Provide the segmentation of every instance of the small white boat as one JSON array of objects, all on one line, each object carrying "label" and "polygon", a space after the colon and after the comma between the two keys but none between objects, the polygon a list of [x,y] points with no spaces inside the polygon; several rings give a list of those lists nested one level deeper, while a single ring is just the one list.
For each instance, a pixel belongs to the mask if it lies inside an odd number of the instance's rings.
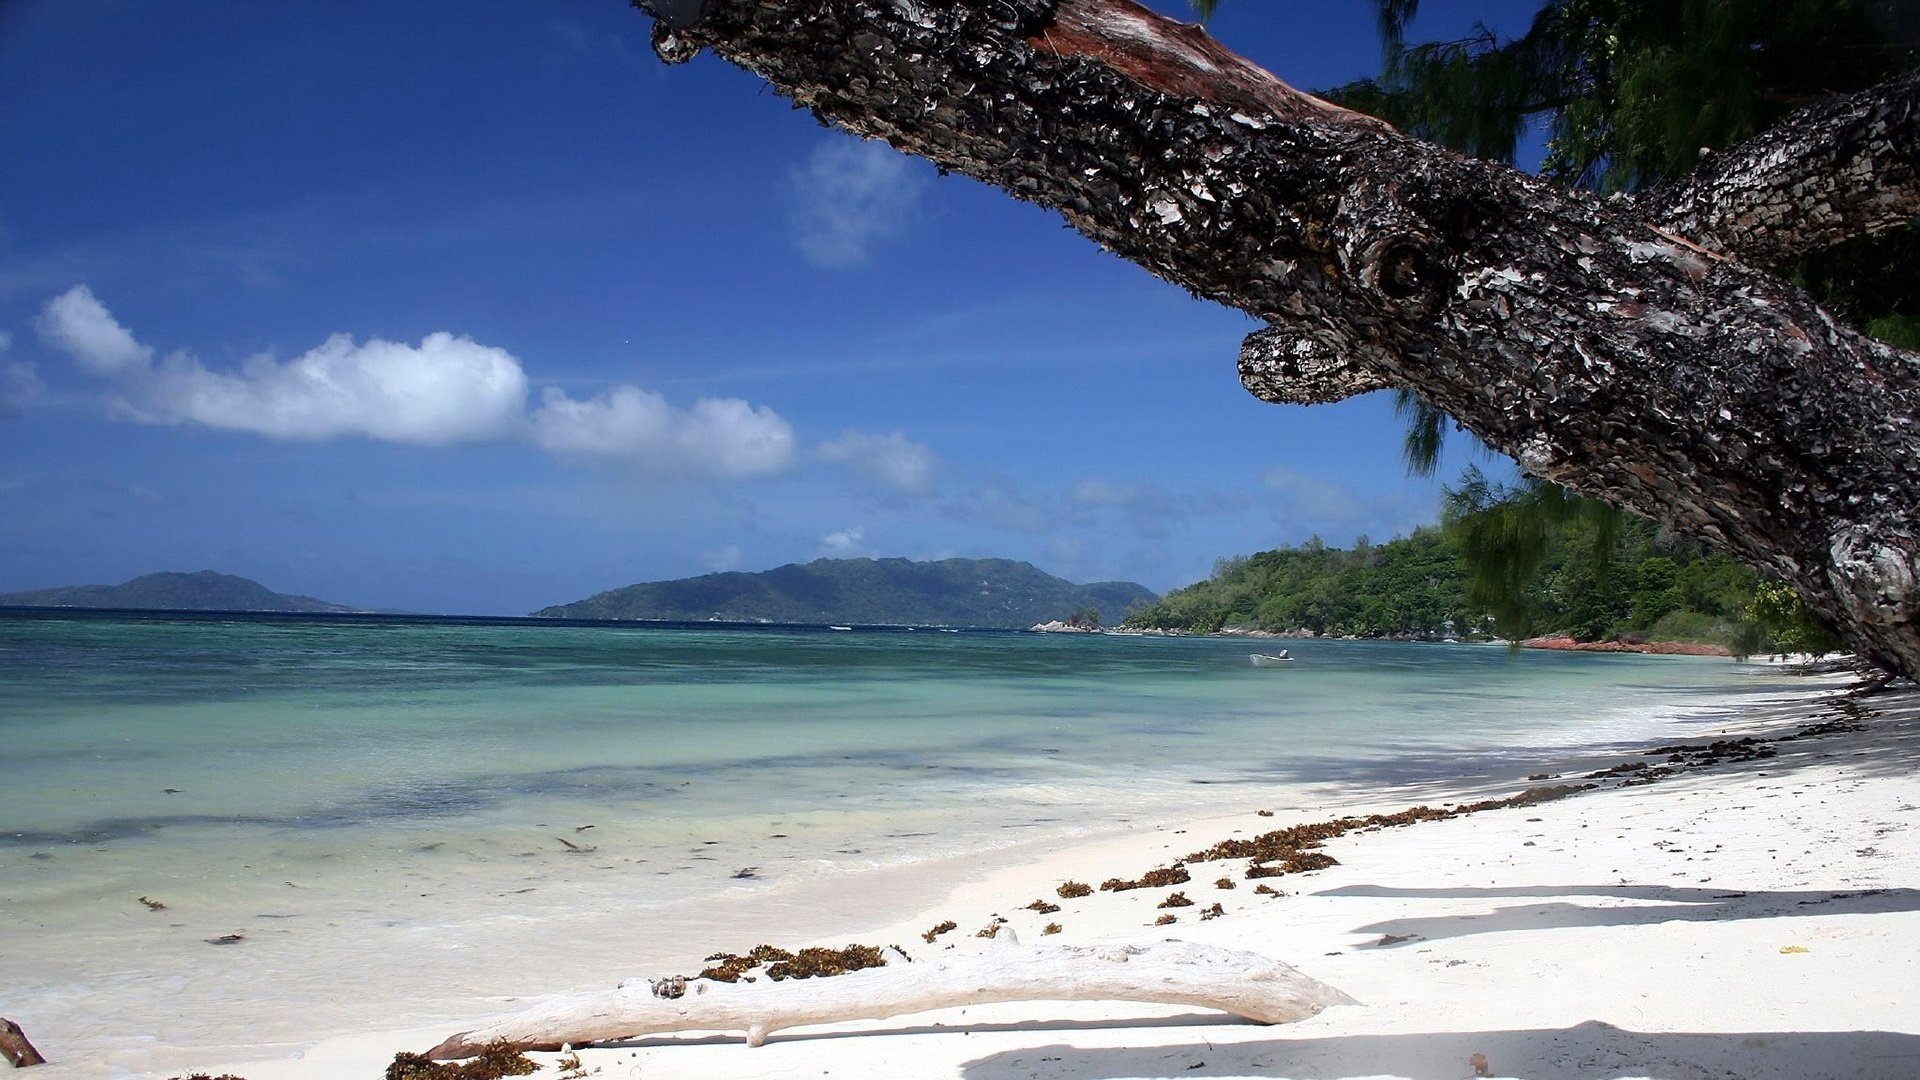
[{"label": "small white boat", "polygon": [[828,629],[836,631],[850,631],[854,628],[850,626],[830,625]]},{"label": "small white boat", "polygon": [[1274,666],[1291,663],[1293,659],[1288,651],[1284,650],[1277,654],[1250,653],[1250,660],[1253,666],[1260,667]]}]

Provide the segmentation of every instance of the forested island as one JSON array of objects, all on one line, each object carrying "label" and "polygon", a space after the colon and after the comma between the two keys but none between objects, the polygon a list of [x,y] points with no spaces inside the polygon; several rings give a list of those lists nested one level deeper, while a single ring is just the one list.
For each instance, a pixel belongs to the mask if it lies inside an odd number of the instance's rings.
[{"label": "forested island", "polygon": [[535,612],[536,617],[630,620],[719,621],[1017,627],[1095,611],[1115,620],[1155,599],[1154,593],[1132,582],[1104,582],[1081,585],[1050,575],[1027,563],[1003,559],[822,559],[803,564],[789,564],[760,573],[724,572],[677,580],[634,584]]},{"label": "forested island", "polygon": [[1552,531],[1535,566],[1523,567],[1515,590],[1475,579],[1460,529],[1436,525],[1378,545],[1361,536],[1348,548],[1331,547],[1319,540],[1219,561],[1212,577],[1172,592],[1126,619],[1127,627],[1208,633],[1237,628],[1329,636],[1438,638],[1529,638],[1563,634],[1581,642],[1620,640],[1698,643],[1744,653],[1776,648],[1799,650],[1830,648],[1830,640],[1779,584],[1766,581],[1737,561],[1631,517],[1611,525],[1577,520]]},{"label": "forested island", "polygon": [[204,569],[193,573],[161,572],[144,575],[116,585],[82,585],[0,594],[0,607],[62,607],[95,609],[317,613],[346,613],[356,609],[307,596],[277,593],[254,580]]}]

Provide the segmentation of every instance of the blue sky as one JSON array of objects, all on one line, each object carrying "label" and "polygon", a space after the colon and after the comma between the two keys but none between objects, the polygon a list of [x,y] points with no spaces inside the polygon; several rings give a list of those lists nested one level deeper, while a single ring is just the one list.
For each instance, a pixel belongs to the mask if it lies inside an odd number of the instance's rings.
[{"label": "blue sky", "polygon": [[[650,55],[647,18],[616,0],[479,0],[461,5],[11,0],[0,12],[0,396],[0,591],[120,580],[157,569],[222,569],[290,591],[373,608],[513,614],[635,581],[841,555],[1015,557],[1076,580],[1127,578],[1161,591],[1205,575],[1216,558],[1305,539],[1391,536],[1436,518],[1439,484],[1404,476],[1397,423],[1384,394],[1314,409],[1262,405],[1239,388],[1233,363],[1247,317],[1191,298],[997,191],[822,127],[749,77],[708,57],[669,69]],[[1369,4],[1246,0],[1223,5],[1215,34],[1297,85],[1322,88],[1378,69]],[[1533,4],[1427,2],[1414,37],[1458,36],[1477,19],[1514,31]],[[1475,458],[1458,439],[1443,476]]]}]

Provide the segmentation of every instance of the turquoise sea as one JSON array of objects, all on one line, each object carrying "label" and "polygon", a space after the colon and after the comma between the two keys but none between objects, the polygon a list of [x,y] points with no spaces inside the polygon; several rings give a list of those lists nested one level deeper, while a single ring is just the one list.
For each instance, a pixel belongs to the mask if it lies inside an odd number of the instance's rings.
[{"label": "turquoise sea", "polygon": [[0,612],[0,959],[0,1011],[111,1075],[192,1064],[187,1048],[270,1053],[335,1032],[493,1012],[501,996],[618,979],[788,930],[797,935],[917,897],[874,886],[922,866],[927,889],[985,853],[1252,807],[1303,806],[1340,788],[1404,788],[1474,777],[1504,783],[1543,761],[1669,735],[1731,706],[1793,689],[1790,678],[1728,660],[1513,652],[1497,646],[1289,641],[1296,664],[1253,668],[1260,641],[885,628],[637,626],[509,620]]}]

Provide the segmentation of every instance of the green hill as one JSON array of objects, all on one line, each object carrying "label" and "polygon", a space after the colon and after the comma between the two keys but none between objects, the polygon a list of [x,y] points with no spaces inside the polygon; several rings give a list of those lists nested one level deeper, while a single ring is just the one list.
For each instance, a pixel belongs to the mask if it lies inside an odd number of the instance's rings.
[{"label": "green hill", "polygon": [[537,617],[635,620],[705,620],[1003,627],[1025,627],[1094,607],[1110,622],[1154,600],[1154,594],[1136,583],[1112,582],[1078,585],[1048,574],[1027,563],[1000,559],[950,559],[933,562],[863,559],[820,559],[806,564],[790,564],[760,573],[728,572],[670,581],[636,584],[533,613]]},{"label": "green hill", "polygon": [[191,611],[346,612],[356,609],[304,596],[279,594],[252,580],[208,570],[193,573],[163,572],[146,575],[118,585],[85,585],[0,594],[0,607],[56,607],[170,610]]}]

